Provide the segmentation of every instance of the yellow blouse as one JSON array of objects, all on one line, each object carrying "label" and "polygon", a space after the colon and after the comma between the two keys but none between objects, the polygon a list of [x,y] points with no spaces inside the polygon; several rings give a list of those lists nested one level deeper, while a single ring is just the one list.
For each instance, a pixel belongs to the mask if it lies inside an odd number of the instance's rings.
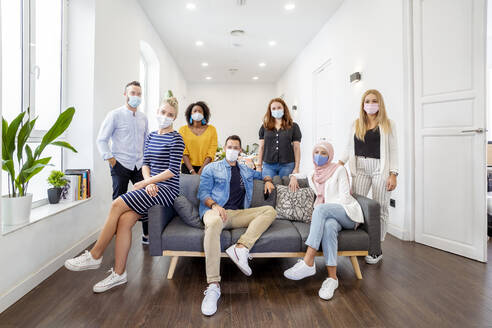
[{"label": "yellow blouse", "polygon": [[206,157],[210,157],[214,162],[215,155],[217,150],[218,140],[216,129],[215,127],[209,124],[206,130],[199,136],[193,133],[188,125],[182,126],[179,130],[179,132],[183,138],[185,145],[185,149],[183,155],[187,155],[190,159],[191,164],[194,166],[202,166],[204,161]]}]

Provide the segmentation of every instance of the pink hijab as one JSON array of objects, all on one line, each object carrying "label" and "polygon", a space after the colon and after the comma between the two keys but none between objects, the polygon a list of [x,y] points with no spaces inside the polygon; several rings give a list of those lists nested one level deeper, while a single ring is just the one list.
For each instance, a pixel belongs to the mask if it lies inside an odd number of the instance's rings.
[{"label": "pink hijab", "polygon": [[[341,164],[336,163],[332,163],[334,155],[334,151],[333,147],[330,143],[326,142],[318,142],[313,149],[312,155],[313,157],[313,163],[315,168],[313,177],[313,181],[316,188],[316,198],[314,206],[324,203],[324,197],[325,183],[333,174],[340,165]],[[314,161],[314,152],[317,147],[323,148],[327,151],[329,156],[328,160],[324,165],[320,166],[316,165]]]}]

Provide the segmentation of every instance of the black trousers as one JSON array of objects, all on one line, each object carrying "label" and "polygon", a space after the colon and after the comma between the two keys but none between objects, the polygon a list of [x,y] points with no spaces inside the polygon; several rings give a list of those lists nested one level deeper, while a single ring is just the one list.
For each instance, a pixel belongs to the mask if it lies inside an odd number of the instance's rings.
[{"label": "black trousers", "polygon": [[[131,181],[133,185],[138,182],[143,180],[143,177],[141,169],[134,168],[134,170],[130,170],[125,167],[118,162],[116,162],[115,166],[110,168],[112,178],[112,182],[113,190],[112,199],[114,200],[120,196],[128,191],[128,183]],[[143,234],[147,236],[148,234],[148,220],[142,220],[142,226]]]},{"label": "black trousers", "polygon": [[[181,173],[186,174],[191,174],[189,170],[185,164],[183,162],[181,165]],[[193,166],[193,168],[196,173],[200,170],[201,166]]]}]

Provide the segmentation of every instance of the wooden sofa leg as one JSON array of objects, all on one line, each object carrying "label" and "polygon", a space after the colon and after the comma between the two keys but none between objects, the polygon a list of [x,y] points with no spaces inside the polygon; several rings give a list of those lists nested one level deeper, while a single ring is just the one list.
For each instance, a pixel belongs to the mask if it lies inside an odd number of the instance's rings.
[{"label": "wooden sofa leg", "polygon": [[167,279],[172,279],[174,274],[175,269],[179,258],[179,256],[173,256],[171,259],[167,276]]},{"label": "wooden sofa leg", "polygon": [[355,274],[358,279],[362,279],[362,273],[361,273],[359,264],[357,258],[357,256],[350,256],[350,258]]}]

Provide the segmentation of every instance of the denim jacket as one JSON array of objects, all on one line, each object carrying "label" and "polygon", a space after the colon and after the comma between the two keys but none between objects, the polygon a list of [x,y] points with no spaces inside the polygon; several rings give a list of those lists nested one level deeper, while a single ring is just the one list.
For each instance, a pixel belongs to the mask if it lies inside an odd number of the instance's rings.
[{"label": "denim jacket", "polygon": [[[224,159],[220,161],[210,163],[204,168],[200,177],[200,183],[198,193],[198,197],[200,201],[200,206],[199,211],[202,218],[206,211],[211,209],[204,204],[204,202],[207,198],[211,198],[222,207],[228,202],[230,191],[231,169],[230,164]],[[237,163],[239,167],[241,176],[244,183],[246,192],[244,202],[244,209],[249,208],[251,203],[253,191],[253,179],[263,180],[261,172],[256,171],[243,164]]]}]

